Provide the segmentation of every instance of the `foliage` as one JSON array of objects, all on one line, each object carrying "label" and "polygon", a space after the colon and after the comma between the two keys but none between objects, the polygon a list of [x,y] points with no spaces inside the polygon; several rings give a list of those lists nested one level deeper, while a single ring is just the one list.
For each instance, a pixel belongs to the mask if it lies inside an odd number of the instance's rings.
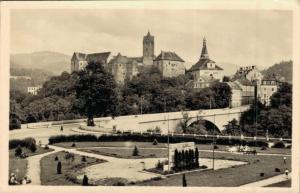
[{"label": "foliage", "polygon": [[62,174],[62,165],[60,161],[57,163],[57,174]]},{"label": "foliage", "polygon": [[137,146],[135,146],[133,150],[132,156],[133,155],[134,156],[138,156],[139,154],[139,152]]},{"label": "foliage", "polygon": [[116,89],[116,84],[112,75],[107,72],[104,69],[103,65],[99,63],[95,63],[91,62],[86,66],[85,70],[78,72],[79,77],[75,84],[76,96],[75,106],[79,111],[84,112],[88,118],[87,125],[93,126],[93,117],[97,116],[99,117],[111,115],[115,115],[117,112],[117,101],[118,101]]},{"label": "foliage", "polygon": [[158,145],[158,142],[155,138],[152,144],[154,145]]},{"label": "foliage", "polygon": [[82,183],[83,186],[88,186],[89,185],[88,180],[88,179],[87,175],[84,175]]},{"label": "foliage", "polygon": [[82,156],[82,157],[81,161],[84,162],[86,162],[87,161],[85,156]]},{"label": "foliage", "polygon": [[31,147],[29,146],[36,145],[36,142],[34,138],[30,137],[29,138],[21,139],[15,139],[9,140],[9,149],[13,149],[19,147],[17,146],[29,148]]},{"label": "foliage", "polygon": [[279,88],[278,91],[271,96],[271,107],[275,108],[279,108],[280,106],[284,105],[288,107],[291,107],[292,105],[292,85],[288,83],[282,83]]},{"label": "foliage", "polygon": [[275,144],[271,147],[274,148],[285,148],[285,144],[282,142],[281,141],[274,143]]},{"label": "foliage", "polygon": [[185,187],[187,186],[187,183],[185,174],[183,174],[182,179],[182,186]]},{"label": "foliage", "polygon": [[234,120],[229,121],[227,125],[225,125],[225,129],[222,133],[229,135],[236,136],[238,136],[242,134],[241,131],[240,127],[237,120],[236,119],[232,119]]},{"label": "foliage", "polygon": [[[65,135],[51,136],[49,139],[49,144],[53,144],[63,142],[71,142],[75,141],[79,142],[96,141],[104,142],[102,141],[123,141],[144,142],[148,142],[152,143],[156,139],[160,143],[167,143],[168,139],[168,136],[164,135],[155,134],[151,135],[147,134],[122,134],[118,135],[114,134],[110,135],[102,135],[98,137],[95,135],[80,135],[74,134],[76,135]],[[195,138],[194,136],[169,136],[170,143],[193,142],[197,144],[211,144],[214,140],[210,137],[199,137]],[[257,145],[258,147],[269,146],[267,142],[257,140],[256,142],[252,140],[231,139],[231,141],[225,138],[216,138],[216,144],[224,145],[241,144],[251,146]]]},{"label": "foliage", "polygon": [[291,83],[293,78],[293,71],[292,73],[293,65],[293,61],[289,60],[291,61],[282,61],[273,65],[267,69],[261,72],[265,76],[274,75],[272,74],[277,74],[285,79],[283,80]]},{"label": "foliage", "polygon": [[19,145],[15,150],[15,156],[17,157],[21,155],[22,153],[22,149]]}]

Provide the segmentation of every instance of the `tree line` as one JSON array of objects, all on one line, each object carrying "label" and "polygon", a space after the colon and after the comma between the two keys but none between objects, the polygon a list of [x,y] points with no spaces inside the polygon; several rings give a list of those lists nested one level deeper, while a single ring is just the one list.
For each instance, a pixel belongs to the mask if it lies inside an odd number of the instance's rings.
[{"label": "tree line", "polygon": [[64,72],[59,76],[54,76],[44,83],[43,86],[36,96],[29,95],[16,90],[11,89],[10,94],[10,129],[18,129],[21,123],[27,123],[45,121],[52,121],[68,119],[88,118],[88,124],[93,125],[93,117],[114,116],[147,113],[174,112],[175,111],[228,107],[231,96],[231,91],[229,86],[225,83],[216,83],[210,87],[199,91],[195,91],[190,87],[186,87],[187,83],[191,78],[187,75],[182,75],[177,77],[167,78],[163,77],[156,67],[142,67],[139,74],[131,79],[126,79],[124,85],[120,86],[116,84],[112,75],[104,69],[102,64],[97,63],[89,63],[84,71],[70,73]]}]

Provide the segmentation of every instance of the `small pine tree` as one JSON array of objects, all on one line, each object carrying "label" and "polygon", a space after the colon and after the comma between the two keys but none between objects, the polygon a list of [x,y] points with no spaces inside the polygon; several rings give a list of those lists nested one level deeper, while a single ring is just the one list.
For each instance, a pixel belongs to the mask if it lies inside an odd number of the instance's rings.
[{"label": "small pine tree", "polygon": [[158,142],[155,138],[152,144],[154,145],[158,145]]},{"label": "small pine tree", "polygon": [[20,144],[15,150],[15,155],[16,157],[21,155],[22,153],[22,147],[21,149]]},{"label": "small pine tree", "polygon": [[198,168],[200,167],[199,160],[199,152],[197,146],[195,149],[195,167]]},{"label": "small pine tree", "polygon": [[81,161],[84,162],[86,162],[87,161],[85,156],[82,156],[82,157]]},{"label": "small pine tree", "polygon": [[60,130],[63,131],[63,127],[62,124]]},{"label": "small pine tree", "polygon": [[185,154],[184,150],[183,149],[181,152],[181,166],[183,170],[184,170],[186,166],[185,159],[186,161]]},{"label": "small pine tree", "polygon": [[134,156],[138,156],[139,154],[138,148],[135,146],[133,152],[132,156],[133,155]]},{"label": "small pine tree", "polygon": [[179,168],[179,160],[180,162],[179,158],[179,154],[177,149],[175,149],[174,156],[174,168],[176,172]]},{"label": "small pine tree", "polygon": [[58,156],[55,156],[55,159],[53,160],[58,161],[59,160]]},{"label": "small pine tree", "polygon": [[183,187],[187,187],[187,183],[186,179],[185,174],[183,174],[182,179],[182,185]]},{"label": "small pine tree", "polygon": [[60,160],[57,165],[57,174],[61,174],[62,172],[61,168],[62,170],[62,166]]},{"label": "small pine tree", "polygon": [[88,179],[87,175],[84,175],[82,183],[83,186],[88,186],[89,185],[88,180]]}]

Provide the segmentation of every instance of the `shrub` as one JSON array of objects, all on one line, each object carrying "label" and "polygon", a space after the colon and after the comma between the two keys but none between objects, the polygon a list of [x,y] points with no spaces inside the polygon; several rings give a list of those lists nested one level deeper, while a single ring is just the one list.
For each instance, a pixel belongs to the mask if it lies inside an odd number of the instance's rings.
[{"label": "shrub", "polygon": [[139,154],[138,148],[135,146],[132,154],[134,156],[138,156]]},{"label": "shrub", "polygon": [[74,141],[71,146],[72,147],[76,147],[76,143]]},{"label": "shrub", "polygon": [[22,152],[22,150],[21,146],[18,146],[15,150],[15,155],[16,157],[21,156]]},{"label": "shrub", "polygon": [[60,160],[57,165],[57,174],[62,174],[62,166]]},{"label": "shrub", "polygon": [[32,153],[36,152],[37,149],[36,144],[32,144],[34,143],[30,144],[29,148]]},{"label": "shrub", "polygon": [[205,165],[202,165],[198,168],[202,169],[206,169],[209,168]]},{"label": "shrub", "polygon": [[56,161],[60,160],[59,159],[56,155],[54,160]]},{"label": "shrub", "polygon": [[86,162],[87,161],[85,156],[82,156],[81,160],[82,162]]},{"label": "shrub", "polygon": [[156,139],[155,138],[152,144],[153,145],[158,145],[158,143]]},{"label": "shrub", "polygon": [[83,186],[88,186],[89,185],[88,180],[88,179],[87,175],[84,175],[82,183]]},{"label": "shrub", "polygon": [[182,186],[185,187],[187,186],[187,183],[186,179],[185,174],[183,174],[182,179]]},{"label": "shrub", "polygon": [[36,144],[36,142],[34,138],[30,137],[29,138],[21,139],[15,139],[9,140],[9,149],[13,149],[19,147],[17,146],[29,148],[32,144]]},{"label": "shrub", "polygon": [[44,149],[48,150],[49,148],[50,147],[46,144],[44,148]]},{"label": "shrub", "polygon": [[275,144],[271,147],[274,148],[285,148],[285,144],[281,141],[274,143]]},{"label": "shrub", "polygon": [[267,150],[267,147],[266,146],[262,146],[261,149],[262,150]]},{"label": "shrub", "polygon": [[291,149],[292,145],[289,145],[285,148],[290,149]]},{"label": "shrub", "polygon": [[264,173],[262,173],[264,172],[260,173],[260,177],[264,177]]},{"label": "shrub", "polygon": [[163,169],[164,164],[158,160],[157,164],[156,165],[156,169],[160,170],[164,170]]},{"label": "shrub", "polygon": [[220,148],[216,145],[215,144],[213,148],[215,149],[219,149]]},{"label": "shrub", "polygon": [[116,182],[112,185],[115,186],[125,186],[125,183],[120,181]]},{"label": "shrub", "polygon": [[66,160],[69,160],[74,161],[75,157],[76,156],[72,153],[66,152],[65,157]]},{"label": "shrub", "polygon": [[282,171],[278,168],[275,168],[275,172],[280,172]]}]

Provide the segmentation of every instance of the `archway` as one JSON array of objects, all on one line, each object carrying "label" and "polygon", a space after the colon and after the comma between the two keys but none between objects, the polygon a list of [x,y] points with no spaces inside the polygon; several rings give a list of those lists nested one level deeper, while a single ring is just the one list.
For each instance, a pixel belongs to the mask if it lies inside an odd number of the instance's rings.
[{"label": "archway", "polygon": [[216,125],[212,122],[208,120],[202,119],[201,120],[197,120],[193,121],[188,125],[188,129],[191,133],[202,134],[219,134],[221,133],[220,130],[217,125]]}]

